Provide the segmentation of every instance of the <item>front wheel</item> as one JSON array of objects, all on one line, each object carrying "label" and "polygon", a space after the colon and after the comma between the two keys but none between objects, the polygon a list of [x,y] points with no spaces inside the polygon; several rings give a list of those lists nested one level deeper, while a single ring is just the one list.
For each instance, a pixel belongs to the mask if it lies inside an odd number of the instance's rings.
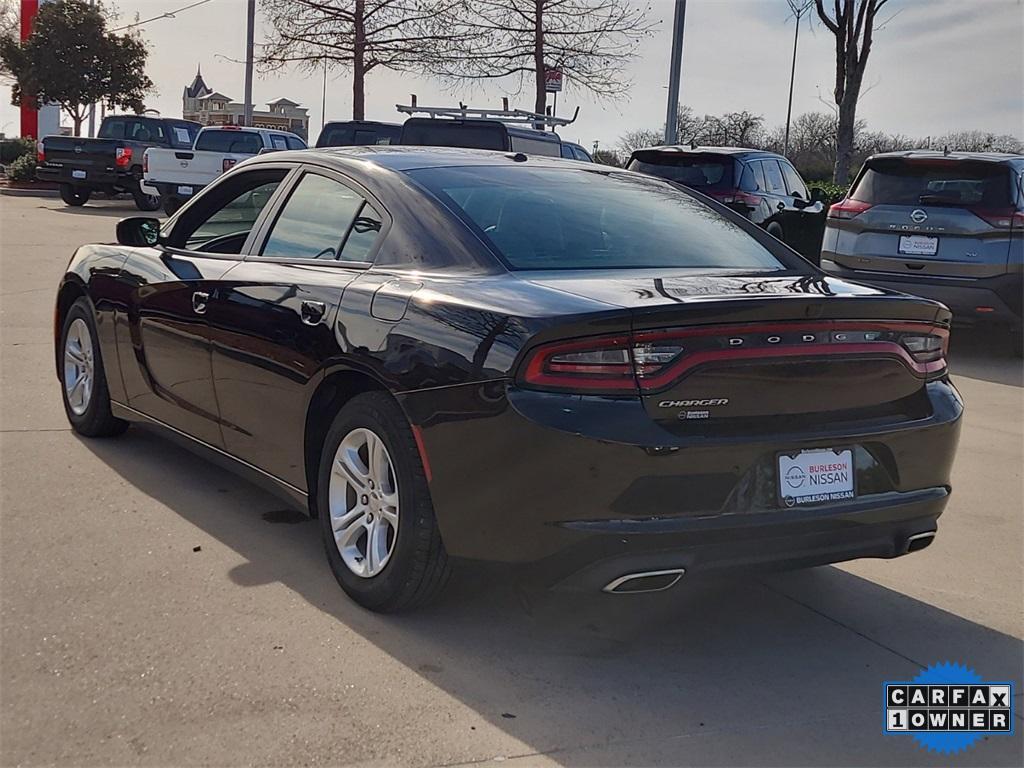
[{"label": "front wheel", "polygon": [[113,436],[124,432],[129,423],[112,416],[110,401],[92,308],[85,297],[78,299],[69,310],[63,324],[61,339],[61,352],[58,363],[65,411],[72,428],[79,434],[89,437]]},{"label": "front wheel", "polygon": [[70,184],[61,184],[59,188],[60,195],[62,199],[67,205],[76,207],[84,205],[90,199],[90,190],[86,188],[77,188]]},{"label": "front wheel", "polygon": [[451,569],[434,514],[428,486],[412,430],[395,402],[385,393],[373,392],[355,396],[337,415],[325,439],[319,470],[317,505],[327,558],[337,582],[352,599],[372,611],[397,612],[421,606],[436,597],[446,583]]}]

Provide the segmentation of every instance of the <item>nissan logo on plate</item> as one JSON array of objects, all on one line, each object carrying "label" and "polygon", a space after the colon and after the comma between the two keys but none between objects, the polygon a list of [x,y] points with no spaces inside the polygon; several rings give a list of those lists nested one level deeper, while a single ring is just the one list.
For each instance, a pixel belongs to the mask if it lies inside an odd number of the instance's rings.
[{"label": "nissan logo on plate", "polygon": [[910,216],[911,220],[915,223],[920,224],[926,221],[928,217],[927,213],[921,209],[916,209],[911,212]]}]

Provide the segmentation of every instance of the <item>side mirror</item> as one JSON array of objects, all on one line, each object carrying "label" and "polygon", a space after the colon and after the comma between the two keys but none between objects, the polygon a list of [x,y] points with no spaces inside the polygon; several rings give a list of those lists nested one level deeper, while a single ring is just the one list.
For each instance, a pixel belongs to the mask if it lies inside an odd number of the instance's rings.
[{"label": "side mirror", "polygon": [[117,242],[122,245],[138,247],[150,247],[155,245],[159,242],[160,230],[160,222],[157,218],[141,217],[129,217],[119,221],[116,226]]}]

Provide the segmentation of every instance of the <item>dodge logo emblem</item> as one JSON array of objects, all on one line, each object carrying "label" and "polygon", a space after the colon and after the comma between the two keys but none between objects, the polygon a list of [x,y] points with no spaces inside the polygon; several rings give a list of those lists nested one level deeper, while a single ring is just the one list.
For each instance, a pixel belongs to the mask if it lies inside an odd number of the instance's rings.
[{"label": "dodge logo emblem", "polygon": [[928,217],[927,213],[921,209],[916,209],[911,212],[910,216],[911,220],[915,223],[920,224],[926,221]]}]

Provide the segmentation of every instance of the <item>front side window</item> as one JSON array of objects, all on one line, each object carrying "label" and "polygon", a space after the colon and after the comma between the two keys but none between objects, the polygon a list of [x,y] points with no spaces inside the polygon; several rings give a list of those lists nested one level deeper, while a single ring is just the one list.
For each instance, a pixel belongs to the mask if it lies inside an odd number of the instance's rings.
[{"label": "front side window", "polygon": [[297,150],[306,149],[307,147],[306,143],[297,137],[290,135],[286,135],[285,139],[288,149]]},{"label": "front side window", "polygon": [[268,258],[364,261],[381,229],[381,218],[371,207],[367,210],[366,199],[345,185],[320,175],[308,173],[300,181],[289,197],[273,226],[260,255]]},{"label": "front side window", "polygon": [[749,270],[782,270],[786,266],[742,228],[684,192],[663,181],[625,173],[605,173],[575,168],[529,168],[525,164],[513,167],[437,168],[408,171],[409,175],[439,199],[491,246],[512,270],[674,268]]},{"label": "front side window", "polygon": [[797,171],[787,162],[780,163],[784,176],[788,193],[792,196],[800,198],[804,200],[808,200],[808,193],[802,179]]},{"label": "front side window", "polygon": [[207,190],[183,211],[171,234],[170,245],[194,251],[221,253],[239,253],[260,214],[287,173],[285,169],[273,169],[266,171],[253,171],[234,177],[230,183],[217,185]]}]

